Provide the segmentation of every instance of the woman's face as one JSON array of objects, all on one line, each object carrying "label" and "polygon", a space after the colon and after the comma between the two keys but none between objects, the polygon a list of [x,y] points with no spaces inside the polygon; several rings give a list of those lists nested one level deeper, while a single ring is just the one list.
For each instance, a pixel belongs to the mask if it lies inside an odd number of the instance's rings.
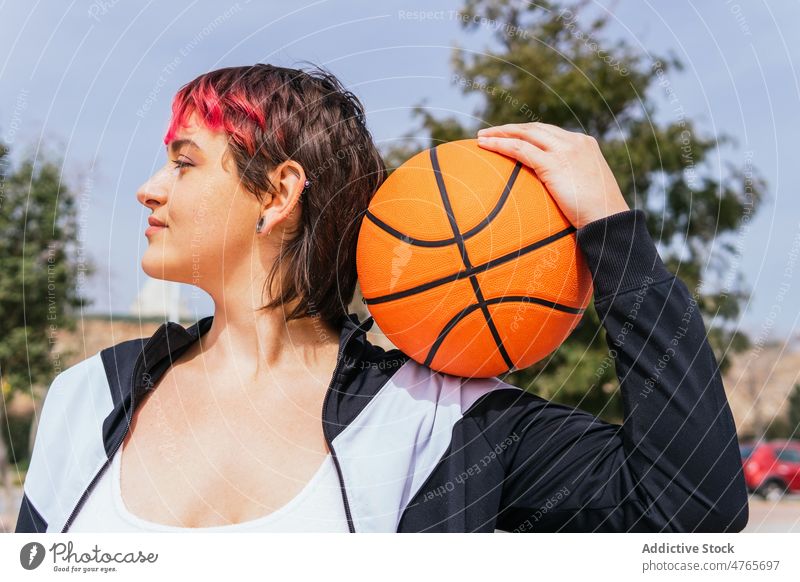
[{"label": "woman's face", "polygon": [[244,260],[253,246],[256,224],[260,215],[261,203],[241,186],[232,156],[226,156],[227,135],[223,132],[213,132],[197,123],[196,115],[191,115],[187,127],[182,128],[167,148],[167,163],[137,190],[137,200],[152,211],[147,219],[160,221],[166,226],[147,226],[148,247],[142,258],[142,268],[150,277],[192,284],[208,290],[208,283],[237,275],[237,271],[248,266]]}]

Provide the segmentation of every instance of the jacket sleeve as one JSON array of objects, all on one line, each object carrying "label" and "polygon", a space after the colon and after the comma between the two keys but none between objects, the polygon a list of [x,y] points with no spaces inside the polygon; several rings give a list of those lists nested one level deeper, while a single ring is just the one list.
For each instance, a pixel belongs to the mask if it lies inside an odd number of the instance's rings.
[{"label": "jacket sleeve", "polygon": [[51,501],[57,497],[57,479],[51,472],[51,467],[48,461],[48,449],[58,451],[57,456],[64,455],[63,447],[68,443],[62,440],[67,433],[64,423],[69,419],[63,407],[64,395],[64,379],[67,369],[56,375],[48,389],[40,412],[29,465],[23,485],[23,495],[18,511],[15,533],[46,533],[49,525],[43,511],[46,506],[52,506]]},{"label": "jacket sleeve", "polygon": [[748,521],[747,497],[735,427],[715,358],[706,338],[706,330],[696,301],[683,282],[667,271],[645,226],[645,213],[638,209],[619,213],[584,226],[576,232],[578,244],[587,259],[594,283],[594,304],[606,332],[608,347],[619,381],[624,414],[622,425],[607,423],[584,411],[548,401],[528,392],[508,396],[495,412],[511,445],[501,454],[505,473],[497,529],[514,532],[547,531],[725,532],[742,530]]}]

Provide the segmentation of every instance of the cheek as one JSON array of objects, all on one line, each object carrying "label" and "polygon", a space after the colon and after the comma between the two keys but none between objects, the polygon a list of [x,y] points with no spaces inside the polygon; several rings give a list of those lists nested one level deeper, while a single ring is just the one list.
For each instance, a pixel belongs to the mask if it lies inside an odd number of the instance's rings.
[{"label": "cheek", "polygon": [[181,234],[182,239],[188,236],[195,248],[201,248],[204,255],[208,257],[228,255],[243,251],[252,243],[257,219],[257,210],[239,200],[232,199],[230,194],[210,194],[199,198],[189,205],[189,212],[182,218],[181,231],[187,231]]},{"label": "cheek", "polygon": [[212,235],[217,229],[219,224],[223,223],[226,210],[222,204],[223,196],[217,192],[212,181],[205,179],[189,179],[180,184],[180,188],[176,188],[169,200],[169,215],[172,223],[175,227],[173,235],[181,239],[193,238],[202,235]]}]

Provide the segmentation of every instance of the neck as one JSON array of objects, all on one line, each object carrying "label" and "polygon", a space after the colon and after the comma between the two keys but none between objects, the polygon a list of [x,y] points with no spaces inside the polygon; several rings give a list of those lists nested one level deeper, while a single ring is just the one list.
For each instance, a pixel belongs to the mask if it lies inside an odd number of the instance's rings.
[{"label": "neck", "polygon": [[209,373],[213,375],[234,372],[238,378],[255,380],[282,370],[311,370],[327,363],[338,354],[340,332],[318,317],[308,316],[290,321],[286,317],[296,302],[269,310],[260,310],[253,300],[246,300],[245,296],[252,297],[253,293],[236,293],[227,288],[223,293],[211,294],[214,301],[214,317],[210,328],[190,350],[187,360],[191,360],[197,355],[201,355],[200,363],[209,366]]}]

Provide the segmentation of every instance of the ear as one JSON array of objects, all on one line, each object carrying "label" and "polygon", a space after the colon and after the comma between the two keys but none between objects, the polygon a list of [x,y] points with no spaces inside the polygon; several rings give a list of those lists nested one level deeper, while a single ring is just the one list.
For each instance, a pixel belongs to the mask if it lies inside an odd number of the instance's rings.
[{"label": "ear", "polygon": [[267,233],[290,217],[298,204],[306,179],[303,167],[297,162],[293,160],[287,160],[274,169],[270,176],[270,181],[274,187],[273,191],[266,194],[259,216],[264,216],[264,225],[261,233]]}]

